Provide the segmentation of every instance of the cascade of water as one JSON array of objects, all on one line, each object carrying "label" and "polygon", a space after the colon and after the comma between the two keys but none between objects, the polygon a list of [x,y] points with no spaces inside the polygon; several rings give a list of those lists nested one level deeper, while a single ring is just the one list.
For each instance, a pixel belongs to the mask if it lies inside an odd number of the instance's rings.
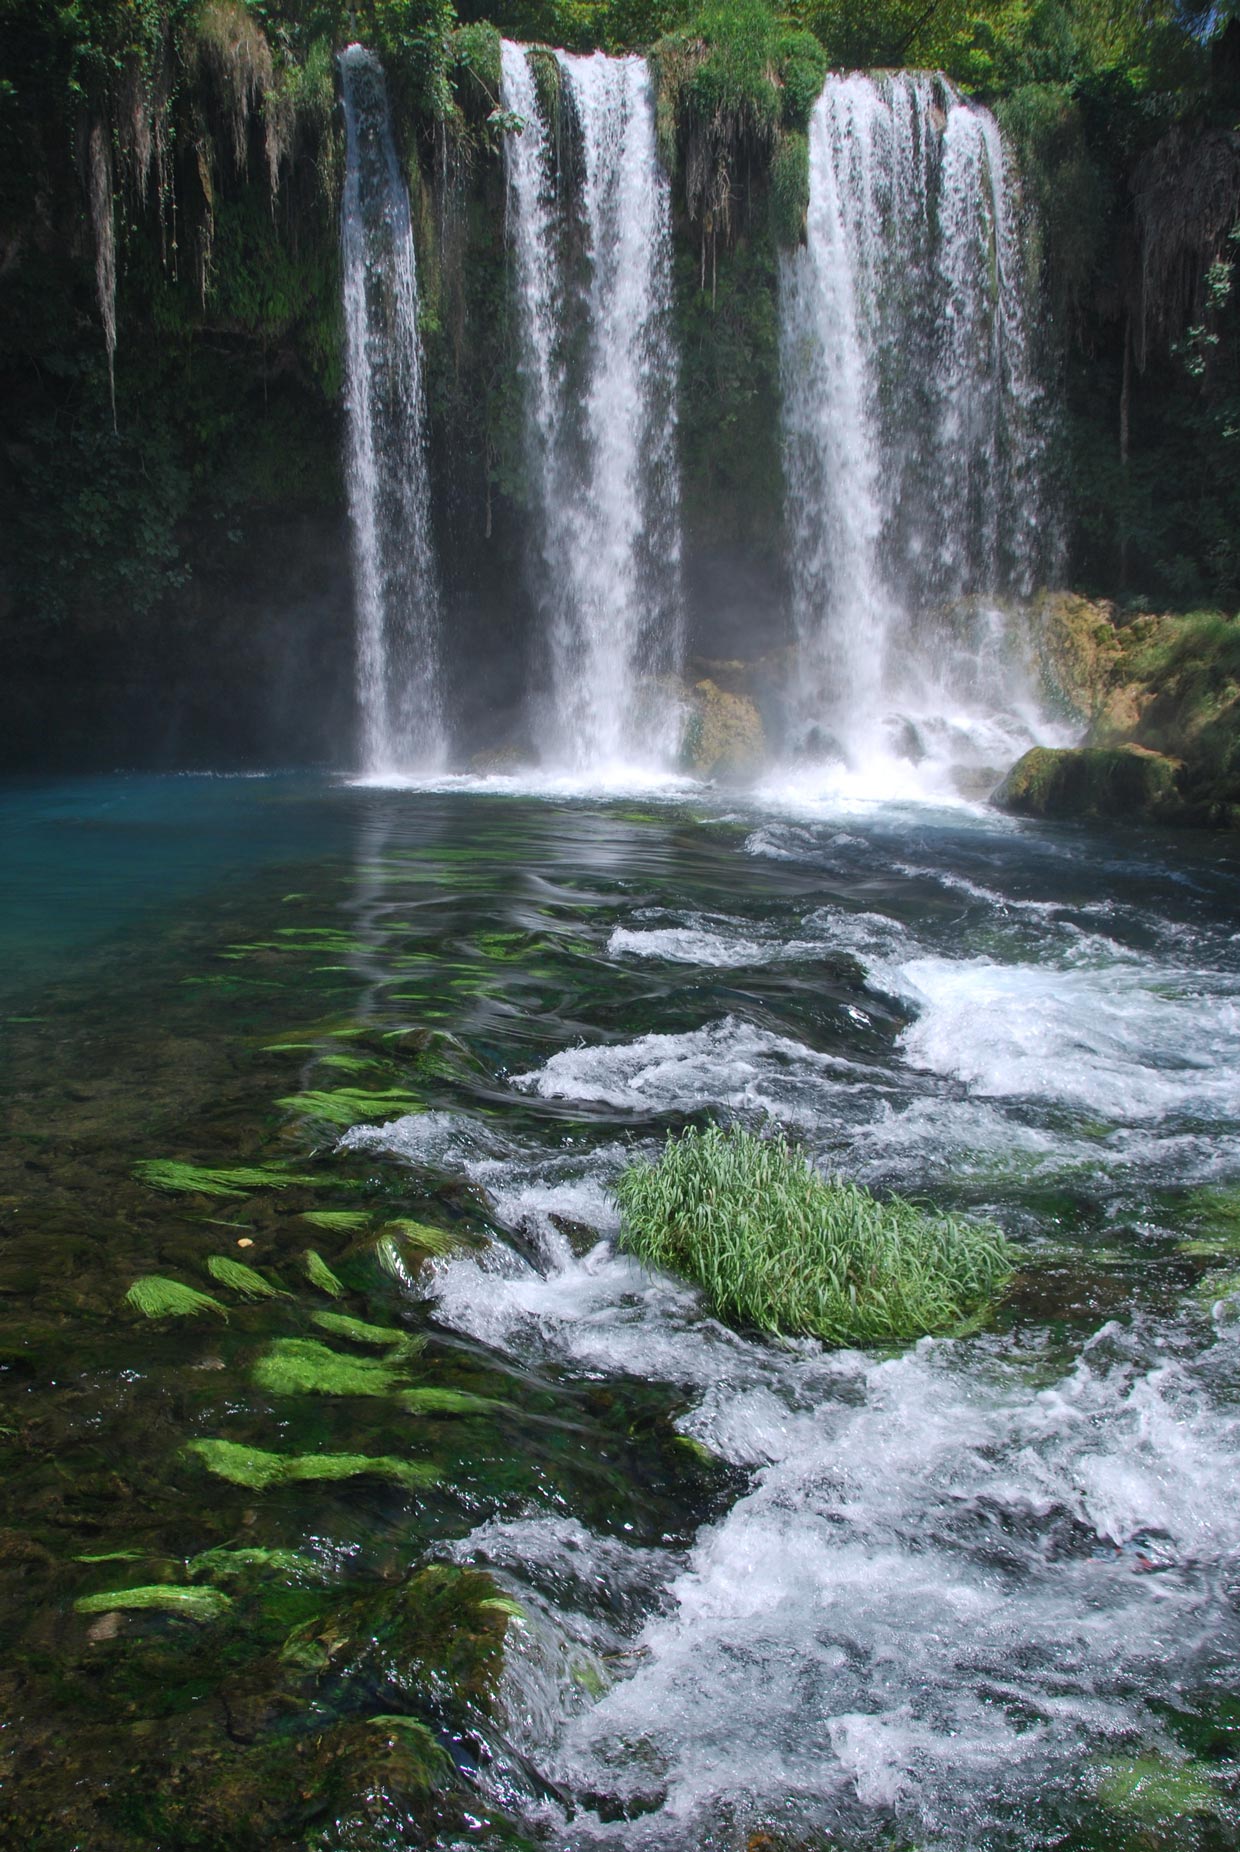
[{"label": "cascade of water", "polygon": [[509,224],[516,269],[530,467],[538,502],[541,550],[537,594],[545,625],[549,672],[548,755],[575,769],[666,757],[674,740],[671,706],[655,678],[677,667],[681,655],[678,492],[674,448],[676,362],[670,331],[670,186],[657,154],[651,81],[643,59],[557,54],[561,88],[561,132],[552,146],[525,48],[504,43],[502,103],[526,125],[507,141]]},{"label": "cascade of water", "polygon": [[394,150],[383,71],[372,53],[354,44],[339,57],[348,148],[342,212],[343,293],[346,336],[349,501],[354,534],[358,688],[364,770],[432,768],[443,760],[444,736],[439,665],[439,600],[430,523],[416,273],[408,194]]},{"label": "cascade of water", "polygon": [[925,714],[978,696],[979,661],[994,666],[993,630],[960,603],[1029,590],[1039,563],[1039,477],[1045,424],[1028,354],[1019,254],[998,127],[986,111],[961,101],[942,78],[920,73],[829,78],[813,115],[810,136],[810,196],[806,244],[781,265],[781,330],[789,532],[795,614],[802,660],[802,723],[825,726],[848,758],[863,759],[880,739],[886,704]]}]

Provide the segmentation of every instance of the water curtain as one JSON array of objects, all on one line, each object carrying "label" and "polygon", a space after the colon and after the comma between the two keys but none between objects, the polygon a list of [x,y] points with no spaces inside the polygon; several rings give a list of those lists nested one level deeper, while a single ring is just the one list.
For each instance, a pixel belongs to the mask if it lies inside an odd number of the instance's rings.
[{"label": "water curtain", "polygon": [[679,497],[675,452],[676,359],[671,327],[670,188],[657,152],[651,80],[643,58],[540,54],[554,98],[554,124],[525,47],[504,42],[502,104],[525,125],[507,139],[508,217],[517,291],[528,454],[538,535],[535,571],[547,687],[540,742],[546,758],[576,770],[667,758],[675,747],[675,704],[666,678],[678,668],[682,651]]},{"label": "water curtain", "polygon": [[342,241],[348,431],[347,478],[354,539],[358,695],[363,769],[371,773],[434,768],[442,761],[445,745],[440,676],[440,604],[431,528],[416,270],[408,193],[395,151],[383,72],[378,60],[360,45],[352,45],[340,57],[347,149],[342,214]]},{"label": "water curtain", "polygon": [[[807,242],[781,266],[781,327],[790,566],[802,671],[801,718],[825,723],[845,751],[865,745],[892,699],[909,709],[985,693],[986,653],[997,648],[976,604],[1032,589],[1044,548],[1040,483],[1047,417],[1031,364],[1014,210],[998,127],[987,111],[962,100],[940,75],[902,73],[829,77],[811,121]],[[961,613],[967,600],[974,604],[963,647]]]}]

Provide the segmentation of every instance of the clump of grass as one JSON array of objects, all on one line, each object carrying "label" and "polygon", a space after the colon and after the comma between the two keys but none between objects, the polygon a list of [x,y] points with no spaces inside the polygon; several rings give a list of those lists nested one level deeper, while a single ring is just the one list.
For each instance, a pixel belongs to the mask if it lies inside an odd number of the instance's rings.
[{"label": "clump of grass", "polygon": [[478,1415],[490,1412],[500,1405],[495,1402],[467,1392],[435,1387],[422,1387],[404,1392],[399,1399],[402,1406],[412,1413],[443,1416]]},{"label": "clump of grass", "polygon": [[439,1476],[435,1468],[425,1463],[401,1460],[391,1456],[319,1453],[304,1455],[283,1455],[220,1439],[202,1439],[189,1442],[186,1451],[198,1457],[212,1473],[251,1490],[264,1490],[275,1485],[305,1481],[341,1481],[364,1476],[383,1478],[413,1490],[434,1484]]},{"label": "clump of grass", "polygon": [[227,1320],[227,1310],[218,1300],[176,1280],[154,1275],[141,1277],[132,1284],[125,1296],[126,1303],[149,1318],[197,1316],[211,1310]]},{"label": "clump of grass", "polygon": [[210,1255],[206,1262],[207,1271],[215,1281],[248,1298],[269,1298],[278,1295],[278,1289],[253,1269],[230,1257],[221,1255]]},{"label": "clump of grass", "polygon": [[997,1226],[931,1213],[899,1198],[882,1203],[861,1187],[820,1177],[806,1157],[784,1140],[714,1127],[670,1137],[658,1162],[630,1165],[615,1187],[623,1215],[621,1244],[645,1263],[685,1276],[703,1288],[717,1315],[774,1333],[812,1335],[829,1343],[848,1344],[910,1338],[951,1328],[983,1306],[1012,1273],[1013,1252]]},{"label": "clump of grass", "polygon": [[216,1589],[208,1587],[191,1587],[167,1584],[140,1587],[94,1594],[79,1598],[74,1605],[77,1612],[87,1614],[126,1610],[159,1610],[176,1613],[196,1621],[210,1621],[225,1613],[231,1605],[231,1597]]},{"label": "clump of grass", "polygon": [[369,1223],[370,1218],[367,1212],[344,1210],[303,1211],[302,1219],[329,1232],[350,1232],[364,1229]]}]

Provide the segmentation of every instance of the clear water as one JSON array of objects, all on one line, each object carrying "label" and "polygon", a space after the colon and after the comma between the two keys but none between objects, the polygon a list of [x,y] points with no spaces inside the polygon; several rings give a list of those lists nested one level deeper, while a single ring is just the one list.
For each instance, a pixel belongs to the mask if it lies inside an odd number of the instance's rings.
[{"label": "clear water", "polygon": [[[981,810],[679,794],[623,798],[363,787],[289,780],[105,780],[9,789],[4,842],[21,901],[5,925],[10,1129],[0,1150],[0,1436],[10,1527],[0,1556],[11,1813],[29,1843],[184,1843],[415,1844],[424,1814],[369,1731],[394,1712],[424,1721],[450,1752],[473,1799],[441,1820],[443,1844],[508,1843],[518,1830],[558,1847],[1226,1847],[1237,1832],[1238,1299],[1230,1293],[1240,1177],[1240,863],[1223,840],[1019,826]],[[609,1182],[630,1155],[701,1115],[786,1123],[828,1170],[1001,1220],[1027,1259],[992,1325],[973,1336],[866,1354],[769,1344],[716,1325],[691,1291],[618,1255]],[[255,1377],[271,1343],[294,1336],[365,1355],[313,1321],[324,1308],[426,1336],[410,1380],[484,1398],[473,1413],[411,1415],[391,1393],[271,1393]],[[462,1623],[402,1607],[426,1563],[478,1567],[518,1603],[492,1708],[429,1668],[464,1663]],[[185,1445],[206,1437],[290,1452],[349,1451],[437,1466],[439,1483],[419,1493],[375,1478],[250,1489],[209,1477]],[[205,1624],[156,1613],[76,1614],[78,1597],[186,1578],[204,1549],[295,1550],[302,1567],[235,1572],[229,1612]],[[158,1193],[134,1172],[148,1158],[282,1166],[296,1181],[226,1199]],[[218,1293],[230,1317],[148,1324],[122,1304],[132,1278],[152,1271]],[[468,1245],[384,1275],[367,1243],[398,1213],[456,1232]],[[352,1131],[322,1119],[308,1095],[347,1087],[412,1093],[419,1108],[362,1112]],[[205,1274],[212,1251],[265,1267],[288,1297],[244,1305]],[[346,1296],[329,1301],[303,1273],[307,1245],[340,1273]],[[1179,1813],[1159,1814],[1167,1776],[1179,1778]],[[345,1208],[360,1228],[306,1221]]]}]

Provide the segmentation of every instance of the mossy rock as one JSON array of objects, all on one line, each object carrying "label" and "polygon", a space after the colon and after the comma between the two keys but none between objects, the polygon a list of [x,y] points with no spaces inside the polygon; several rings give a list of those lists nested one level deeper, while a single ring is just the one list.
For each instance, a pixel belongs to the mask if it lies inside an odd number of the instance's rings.
[{"label": "mossy rock", "polygon": [[688,695],[689,714],[681,744],[681,763],[685,770],[698,777],[743,779],[757,774],[766,758],[767,745],[761,714],[755,702],[747,695],[726,691],[708,677],[695,683]]},{"label": "mossy rock", "polygon": [[1059,749],[1034,746],[1015,765],[991,797],[996,807],[1016,815],[1049,819],[1094,818],[1142,821],[1176,821],[1184,808],[1179,788],[1181,766],[1173,759],[1134,747]]}]

